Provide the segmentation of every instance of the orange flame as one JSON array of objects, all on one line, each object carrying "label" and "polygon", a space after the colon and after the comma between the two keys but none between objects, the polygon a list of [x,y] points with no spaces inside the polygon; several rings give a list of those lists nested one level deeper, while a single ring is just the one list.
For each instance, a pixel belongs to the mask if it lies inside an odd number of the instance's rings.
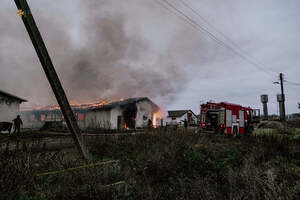
[{"label": "orange flame", "polygon": [[126,125],[128,124],[124,123],[124,129],[129,130],[131,129]]},{"label": "orange flame", "polygon": [[[108,104],[116,102],[122,101],[125,99],[122,99],[118,100],[106,100],[94,102],[82,104],[79,103],[78,104],[76,100],[72,100],[70,104],[70,105],[72,108],[85,109],[91,109],[101,107]],[[60,110],[60,107],[57,105],[53,105],[55,106],[41,106],[24,108],[22,110],[26,111],[26,110],[30,111],[31,110]]]},{"label": "orange flame", "polygon": [[153,127],[156,128],[157,124],[157,115],[155,112],[153,115],[153,121],[152,119],[153,125]]},{"label": "orange flame", "polygon": [[154,113],[153,112],[152,119],[152,124],[154,128],[157,128],[159,125],[159,120],[163,118],[165,115],[163,111],[161,110],[158,111]]}]

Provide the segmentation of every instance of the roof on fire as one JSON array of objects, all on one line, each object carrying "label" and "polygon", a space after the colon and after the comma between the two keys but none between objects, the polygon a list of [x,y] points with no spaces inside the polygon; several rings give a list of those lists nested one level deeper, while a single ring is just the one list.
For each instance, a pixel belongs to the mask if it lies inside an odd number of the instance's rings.
[{"label": "roof on fire", "polygon": [[168,111],[168,117],[180,117],[184,115],[185,114],[190,111],[190,112],[196,116],[191,110],[171,110],[173,111]]},{"label": "roof on fire", "polygon": [[155,110],[159,110],[159,107],[154,103],[147,97],[139,97],[135,98],[131,98],[119,101],[114,102],[101,106],[92,109],[90,109],[94,111],[107,110],[120,106],[120,107],[125,106],[129,104],[133,104],[144,101],[148,101],[153,107]]},{"label": "roof on fire", "polygon": [[[87,107],[83,108],[79,106],[80,107],[71,107],[73,111],[85,113],[91,111],[96,111],[109,110],[116,107],[120,106],[121,107],[129,105],[127,104],[132,104],[137,103],[143,101],[148,101],[152,106],[153,110],[158,111],[159,109],[159,107],[148,98],[146,97],[140,97],[136,98],[131,98],[123,100],[117,101],[112,102],[107,104],[102,105],[93,107]],[[59,107],[57,106],[53,109],[50,107],[45,107],[41,109],[36,109],[24,111],[27,112],[32,112],[32,111],[41,113],[56,112],[61,112]]]},{"label": "roof on fire", "polygon": [[24,99],[11,94],[3,91],[1,89],[0,91],[0,95],[2,95],[12,99],[14,99],[21,102],[26,102],[28,101]]}]

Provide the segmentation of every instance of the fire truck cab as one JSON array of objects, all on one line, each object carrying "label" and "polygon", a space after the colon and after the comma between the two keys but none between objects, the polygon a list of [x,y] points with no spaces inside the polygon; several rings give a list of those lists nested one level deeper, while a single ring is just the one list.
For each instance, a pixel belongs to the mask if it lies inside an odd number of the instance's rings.
[{"label": "fire truck cab", "polygon": [[255,123],[259,123],[260,119],[260,111],[257,109],[253,109],[249,107],[244,107],[240,105],[222,102],[220,103],[207,102],[206,104],[201,104],[200,124],[203,129],[209,130],[213,130],[219,133],[225,133],[228,135],[236,135],[234,136],[242,135],[253,130]]}]

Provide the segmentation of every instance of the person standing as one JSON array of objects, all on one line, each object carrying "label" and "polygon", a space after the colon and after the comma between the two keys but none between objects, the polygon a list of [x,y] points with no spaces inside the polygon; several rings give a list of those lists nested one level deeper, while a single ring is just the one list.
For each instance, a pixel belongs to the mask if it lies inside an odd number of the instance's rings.
[{"label": "person standing", "polygon": [[187,119],[184,119],[184,128],[187,129],[188,128],[188,124]]},{"label": "person standing", "polygon": [[14,133],[13,131],[14,134],[17,133],[17,135],[20,135],[21,130],[20,132],[21,125],[23,125],[23,123],[19,115],[16,116],[18,117],[13,120],[14,126]]}]

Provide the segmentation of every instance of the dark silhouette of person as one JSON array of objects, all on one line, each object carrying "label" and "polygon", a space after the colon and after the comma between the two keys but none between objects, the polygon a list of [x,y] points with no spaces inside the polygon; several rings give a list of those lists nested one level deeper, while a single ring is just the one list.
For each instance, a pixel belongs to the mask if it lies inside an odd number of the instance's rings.
[{"label": "dark silhouette of person", "polygon": [[188,124],[187,119],[184,120],[184,126],[186,130],[188,126]]},{"label": "dark silhouette of person", "polygon": [[13,120],[14,126],[14,133],[13,131],[14,135],[16,132],[18,136],[19,135],[21,131],[20,130],[22,124],[23,126],[23,123],[19,115],[16,116],[18,117]]}]

